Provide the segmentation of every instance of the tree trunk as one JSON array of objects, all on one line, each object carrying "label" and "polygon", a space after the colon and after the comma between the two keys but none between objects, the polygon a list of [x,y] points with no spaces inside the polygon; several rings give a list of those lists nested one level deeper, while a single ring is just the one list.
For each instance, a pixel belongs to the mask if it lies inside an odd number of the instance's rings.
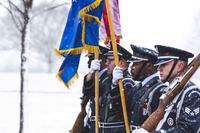
[{"label": "tree trunk", "polygon": [[27,51],[28,47],[28,43],[26,41],[27,32],[27,28],[29,21],[29,9],[26,5],[25,3],[24,8],[25,6],[24,11],[23,18],[24,22],[21,32],[21,57],[20,74],[20,118],[19,133],[23,133],[24,127],[24,102],[25,98],[24,100],[25,95],[24,91],[27,90],[28,78],[27,80],[28,75],[27,77],[28,71],[28,55]]}]

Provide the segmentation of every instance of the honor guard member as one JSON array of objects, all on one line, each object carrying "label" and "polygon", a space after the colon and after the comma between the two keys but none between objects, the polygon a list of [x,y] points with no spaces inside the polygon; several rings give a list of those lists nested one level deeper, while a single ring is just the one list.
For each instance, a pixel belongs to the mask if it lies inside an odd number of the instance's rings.
[{"label": "honor guard member", "polygon": [[99,81],[100,85],[101,83],[107,76],[106,59],[106,55],[105,55],[109,50],[109,49],[100,45],[99,46],[100,51],[99,58],[101,60],[94,60],[94,54],[92,53],[88,53],[86,56],[89,58],[88,63],[88,68],[90,69],[88,74],[84,77],[84,81],[82,93],[84,98],[85,96],[89,98],[89,100],[87,108],[87,114],[85,118],[85,122],[84,125],[85,129],[85,133],[95,133],[95,97],[95,87],[94,74],[96,70],[100,70],[99,73]]},{"label": "honor guard member", "polygon": [[[118,104],[113,105],[111,102],[111,97],[110,92],[112,81],[112,73],[115,66],[114,59],[114,53],[112,49],[106,54],[107,56],[107,69],[110,75],[104,83],[100,85],[100,89],[104,90],[103,95],[100,103],[99,118],[99,123],[100,131],[104,133],[121,133],[125,132],[124,124],[123,119],[123,114],[121,106],[117,105]],[[128,60],[131,58],[131,53],[124,48],[118,44],[117,46],[119,59],[119,66],[121,66],[121,68],[125,77],[130,77],[128,72],[128,68],[129,64],[127,61]]]},{"label": "honor guard member", "polygon": [[[135,85],[131,85],[131,81],[129,81],[128,86],[124,83],[124,87],[126,99],[127,107],[127,111],[129,115],[129,118],[131,130],[134,130],[136,127],[141,125],[147,118],[157,107],[159,103],[159,97],[161,96],[162,92],[162,88],[166,88],[166,85],[162,83],[157,72],[157,67],[154,66],[157,60],[157,53],[153,50],[147,48],[141,47],[135,45],[131,45],[131,47],[133,51],[133,55],[130,61],[133,63],[131,67],[131,72],[133,80],[141,81]],[[113,79],[117,79],[117,81],[121,78],[123,78],[119,76],[117,77],[114,75],[120,75],[120,71],[116,68],[115,67],[113,74]],[[118,87],[114,86],[115,84],[113,86],[113,90],[118,90]]]},{"label": "honor guard member", "polygon": [[[199,133],[200,131],[200,90],[193,82],[189,81],[188,82],[183,89],[173,100],[166,108],[165,110],[165,114],[163,118],[158,125],[156,129],[157,130],[152,133]],[[193,57],[193,54],[189,52],[179,49],[171,47],[159,45],[155,46],[159,54],[158,59],[158,70],[160,73],[161,80],[171,83],[173,79],[179,76],[184,70],[187,66],[188,62],[188,59]],[[145,129],[138,129],[141,130],[145,133]],[[138,130],[137,133],[139,132]]]},{"label": "honor guard member", "polygon": [[[167,132],[194,133],[199,133],[200,131],[200,90],[193,82],[189,81],[185,86],[181,92],[175,97],[171,104],[167,107],[166,112],[164,118],[159,124],[157,128],[158,132]],[[187,66],[188,62],[188,59],[193,57],[193,54],[189,52],[179,49],[160,45],[156,45],[155,47],[159,53],[158,64],[158,70],[160,73],[161,78],[163,81],[167,81],[171,84],[171,81],[182,73]]]}]

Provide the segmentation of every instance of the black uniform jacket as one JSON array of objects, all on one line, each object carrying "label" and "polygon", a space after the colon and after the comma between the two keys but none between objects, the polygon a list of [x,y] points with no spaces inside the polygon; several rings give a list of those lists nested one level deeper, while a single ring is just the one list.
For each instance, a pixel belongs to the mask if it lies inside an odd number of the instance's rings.
[{"label": "black uniform jacket", "polygon": [[[130,123],[131,126],[140,126],[147,118],[151,113],[157,109],[159,102],[159,97],[161,96],[163,88],[167,87],[165,86],[167,85],[163,84],[159,78],[159,75],[156,73],[148,77],[141,82],[140,82],[135,85],[134,84],[133,80],[129,79],[124,80],[123,82],[124,86],[124,90],[126,99],[127,110]],[[113,102],[118,103],[119,103],[120,99],[116,96],[118,95],[113,95]],[[118,87],[114,87],[113,85],[113,90],[115,90]]]},{"label": "black uniform jacket", "polygon": [[185,87],[183,89],[174,99],[168,107],[166,108],[164,117],[160,122],[157,127],[157,131],[154,131],[154,133],[166,132],[167,133],[199,133],[200,131],[200,90],[195,84],[190,81],[189,81]]}]

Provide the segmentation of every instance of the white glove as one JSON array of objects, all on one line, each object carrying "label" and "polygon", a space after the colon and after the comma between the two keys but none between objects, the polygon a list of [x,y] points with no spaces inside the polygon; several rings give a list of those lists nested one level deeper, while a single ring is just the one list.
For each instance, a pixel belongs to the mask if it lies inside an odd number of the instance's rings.
[{"label": "white glove", "polygon": [[89,73],[93,73],[97,70],[100,70],[100,60],[94,59],[96,60],[92,60],[91,62],[91,66],[89,72]]},{"label": "white glove", "polygon": [[140,128],[133,130],[132,133],[149,133],[149,132],[142,128]]},{"label": "white glove", "polygon": [[123,68],[121,68],[117,66],[116,66],[113,71],[113,76],[112,83],[115,85],[117,85],[119,80],[122,79],[123,79]]}]

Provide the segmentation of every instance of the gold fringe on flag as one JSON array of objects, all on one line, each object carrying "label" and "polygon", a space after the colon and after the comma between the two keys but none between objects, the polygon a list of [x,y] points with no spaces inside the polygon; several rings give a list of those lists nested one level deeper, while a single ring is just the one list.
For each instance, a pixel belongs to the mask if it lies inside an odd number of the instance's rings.
[{"label": "gold fringe on flag", "polygon": [[62,55],[63,53],[72,54],[81,54],[83,52],[87,52],[94,53],[99,50],[98,46],[94,46],[89,44],[86,44],[85,39],[85,32],[86,26],[85,21],[90,21],[94,20],[100,25],[101,22],[98,17],[91,15],[90,15],[86,13],[96,8],[100,5],[101,1],[102,0],[96,0],[96,1],[80,10],[79,15],[81,17],[82,21],[82,41],[83,47],[77,48],[73,48],[65,50],[62,50],[54,49],[55,52],[58,56],[63,57]]},{"label": "gold fringe on flag", "polygon": [[72,48],[65,50],[60,50],[54,49],[54,50],[57,54],[62,56],[63,53],[71,54],[74,55],[81,54],[83,50],[83,47],[79,47],[81,48]]},{"label": "gold fringe on flag", "polygon": [[86,44],[85,39],[85,32],[86,26],[85,22],[87,21],[91,21],[94,20],[100,25],[101,22],[98,17],[91,15],[90,15],[86,13],[96,8],[100,5],[101,1],[102,0],[96,0],[96,1],[80,10],[79,15],[81,17],[82,21],[82,39],[83,47],[83,51],[87,51],[91,53],[95,53],[98,49],[99,52],[98,46],[93,46],[89,44]]},{"label": "gold fringe on flag", "polygon": [[60,76],[63,70],[60,70],[57,74],[56,76],[60,81],[64,83],[67,88],[69,89],[69,86],[73,84],[75,81],[76,80],[77,80],[79,76],[78,73],[75,73],[73,77],[66,83],[62,80]]},{"label": "gold fringe on flag", "polygon": [[[87,6],[80,10],[79,15],[81,17],[82,21],[82,41],[83,47],[77,48],[73,48],[65,50],[62,50],[54,49],[55,53],[60,57],[65,57],[61,54],[67,53],[68,54],[72,54],[76,55],[77,54],[81,54],[83,52],[87,52],[94,53],[98,51],[98,52],[100,51],[98,46],[95,46],[88,44],[85,43],[85,32],[86,26],[85,22],[87,21],[91,21],[94,20],[100,25],[101,22],[98,17],[97,17],[86,13],[96,8],[100,5],[101,1],[102,0],[97,0]],[[69,87],[77,78],[78,80],[78,73],[74,73],[76,74],[66,83],[64,83],[67,88],[69,89]],[[61,78],[60,76],[63,70],[60,70],[57,74],[56,76],[60,81],[64,82]]]},{"label": "gold fringe on flag", "polygon": [[100,53],[99,47],[97,46],[93,46],[86,44],[85,43],[83,50],[83,52],[96,53],[96,52]]}]

